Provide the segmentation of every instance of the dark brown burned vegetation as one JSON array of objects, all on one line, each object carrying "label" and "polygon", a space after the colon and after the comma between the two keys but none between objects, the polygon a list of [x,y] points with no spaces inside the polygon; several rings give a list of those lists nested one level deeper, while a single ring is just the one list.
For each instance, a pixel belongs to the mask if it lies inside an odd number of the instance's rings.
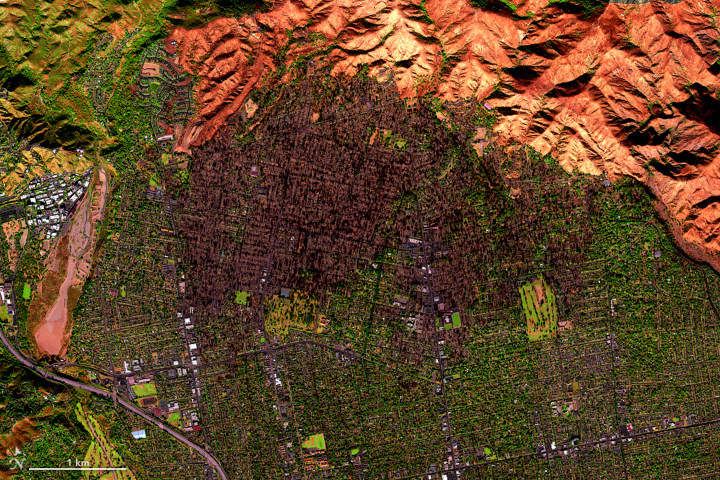
[{"label": "dark brown burned vegetation", "polygon": [[[424,181],[427,171],[445,156],[453,140],[453,133],[438,125],[433,112],[423,107],[409,114],[392,85],[383,85],[371,80],[313,80],[281,89],[282,102],[274,102],[277,91],[269,92],[258,100],[261,108],[254,120],[261,119],[252,131],[241,132],[249,123],[239,117],[241,137],[230,129],[196,153],[192,168],[192,193],[182,199],[183,217],[181,232],[188,243],[187,259],[194,268],[193,295],[204,306],[240,290],[253,290],[265,279],[277,286],[323,292],[327,287],[347,279],[361,262],[372,260],[380,249],[399,240],[417,228],[415,215],[406,219],[407,224],[395,222],[394,203],[404,195],[410,195]],[[263,107],[275,103],[282,106]]]},{"label": "dark brown burned vegetation", "polygon": [[[369,305],[371,322],[384,321],[400,358],[419,362],[425,345],[434,340],[436,328],[443,317],[459,311],[464,327],[493,320],[493,312],[519,304],[517,287],[528,276],[543,270],[556,292],[562,313],[570,315],[585,285],[577,270],[586,262],[593,239],[593,219],[600,180],[568,176],[556,163],[522,147],[507,150],[486,138],[482,152],[476,148],[478,131],[487,132],[488,114],[472,100],[440,105],[422,100],[409,107],[399,99],[392,84],[380,84],[371,79],[308,79],[297,84],[255,94],[258,111],[250,120],[243,114],[234,118],[227,130],[196,153],[192,164],[191,190],[181,198],[180,232],[187,243],[185,257],[189,270],[190,297],[199,305],[217,313],[232,303],[236,291],[251,292],[248,305],[254,309],[264,303],[261,296],[279,294],[281,288],[307,291],[319,296],[322,310],[330,293],[352,298],[360,273],[383,264],[387,252],[398,252],[390,269],[394,292],[407,292],[407,300]],[[463,356],[463,340],[469,338],[468,327],[443,331],[456,356]],[[412,329],[404,329],[405,318],[416,316]]]}]

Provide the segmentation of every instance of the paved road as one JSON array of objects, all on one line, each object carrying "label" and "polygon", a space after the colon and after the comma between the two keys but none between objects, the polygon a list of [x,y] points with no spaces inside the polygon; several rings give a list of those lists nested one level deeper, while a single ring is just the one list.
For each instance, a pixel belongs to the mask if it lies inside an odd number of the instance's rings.
[{"label": "paved road", "polygon": [[[88,391],[108,399],[112,400],[112,393],[90,385],[66,378],[58,376],[42,368],[16,350],[4,334],[2,328],[0,328],[0,339],[13,356],[18,359],[21,363],[38,374],[50,380]],[[125,408],[135,413],[154,425],[170,434],[179,441],[185,444],[196,451],[204,457],[211,466],[215,469],[221,480],[229,480],[218,460],[204,449],[190,440],[134,405],[118,397],[117,402]]]}]

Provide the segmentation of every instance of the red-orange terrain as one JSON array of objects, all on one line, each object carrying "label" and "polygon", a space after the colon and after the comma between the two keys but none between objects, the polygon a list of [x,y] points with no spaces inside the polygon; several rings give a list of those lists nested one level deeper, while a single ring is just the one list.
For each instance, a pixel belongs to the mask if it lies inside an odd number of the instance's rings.
[{"label": "red-orange terrain", "polygon": [[605,172],[611,180],[628,174],[648,185],[658,198],[659,207],[688,253],[720,267],[720,173],[719,26],[720,0],[688,0],[674,5],[660,1],[637,5],[610,4],[592,18],[584,18],[578,5],[541,0],[515,1],[515,14],[473,8],[466,0],[294,0],[276,3],[270,12],[234,19],[218,19],[197,30],[175,29],[167,42],[176,41],[182,68],[199,75],[197,116],[185,130],[179,146],[194,147],[211,138],[231,115],[244,107],[248,94],[262,83],[287,81],[293,76],[293,62],[305,62],[309,71],[328,66],[333,74],[355,75],[366,64],[370,74],[386,78],[390,70],[403,97],[431,94],[449,100],[474,96],[500,113],[494,135],[503,144],[521,143],[557,156],[563,168],[597,175]]}]

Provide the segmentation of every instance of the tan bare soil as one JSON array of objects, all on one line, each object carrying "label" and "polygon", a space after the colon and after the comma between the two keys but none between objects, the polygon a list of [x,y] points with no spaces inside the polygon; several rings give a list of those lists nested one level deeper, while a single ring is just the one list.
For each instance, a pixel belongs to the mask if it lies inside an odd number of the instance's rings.
[{"label": "tan bare soil", "polygon": [[97,239],[96,225],[103,218],[108,192],[108,179],[104,168],[99,168],[97,179],[88,190],[77,209],[70,228],[61,238],[56,249],[50,255],[54,266],[58,269],[49,268],[43,281],[42,294],[36,296],[29,309],[28,330],[33,327],[38,318],[43,318],[33,335],[40,354],[55,356],[64,356],[67,346],[67,341],[71,333],[71,319],[72,311],[77,303],[84,283],[91,270],[86,266],[91,263],[94,246]]},{"label": "tan bare soil", "polygon": [[60,238],[50,256],[52,260],[42,279],[36,292],[28,308],[28,318],[26,327],[29,339],[34,337],[37,345],[37,333],[43,325],[43,323],[50,309],[57,303],[59,296],[62,284],[67,272],[69,252],[68,251],[68,238],[65,236]]},{"label": "tan bare soil", "polygon": [[151,76],[156,76],[160,75],[160,67],[159,65],[154,63],[147,62],[145,63],[144,63],[142,67],[141,72],[142,75]]},{"label": "tan bare soil", "polygon": [[[720,254],[720,148],[720,132],[714,119],[720,116],[718,53],[720,33],[714,12],[720,7],[718,0],[686,0],[674,5],[660,1],[637,5],[609,4],[602,13],[588,19],[541,0],[511,0],[517,7],[516,15],[475,9],[466,1],[443,0],[302,0],[276,2],[272,11],[236,19],[218,19],[197,30],[175,29],[170,38],[178,41],[179,63],[186,70],[200,75],[198,115],[185,131],[177,149],[187,151],[212,137],[228,117],[242,108],[250,90],[266,83],[278,69],[274,56],[286,46],[285,63],[289,66],[302,55],[318,51],[309,70],[331,64],[332,73],[354,75],[367,63],[371,75],[384,76],[391,70],[398,89],[405,98],[431,93],[445,100],[474,97],[502,114],[493,137],[504,144],[524,143],[543,153],[556,155],[564,169],[599,175],[605,172],[611,180],[627,175],[649,184],[671,217],[679,222],[677,230],[686,245],[697,243],[707,256]],[[293,74],[290,68],[278,82],[287,81]],[[288,44],[288,31],[292,31],[295,40]]]}]

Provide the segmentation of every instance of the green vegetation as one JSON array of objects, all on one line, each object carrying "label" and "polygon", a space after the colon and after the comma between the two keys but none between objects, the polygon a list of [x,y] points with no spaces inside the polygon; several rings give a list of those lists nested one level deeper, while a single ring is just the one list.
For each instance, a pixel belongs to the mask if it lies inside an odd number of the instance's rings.
[{"label": "green vegetation", "polygon": [[132,388],[137,397],[142,397],[154,395],[157,395],[157,390],[155,382],[147,382],[149,383],[139,384],[133,385]]},{"label": "green vegetation", "polygon": [[[202,433],[189,432],[189,436],[211,435],[217,453],[240,478],[275,478],[279,475],[277,439],[285,438],[307,472],[324,460],[340,476],[419,478],[447,457],[448,439],[442,425],[448,420],[459,446],[453,453],[470,478],[602,478],[608,476],[607,449],[579,449],[577,462],[538,458],[537,446],[555,443],[561,452],[577,434],[592,442],[634,424],[636,429],[659,428],[670,419],[678,426],[714,416],[713,404],[700,403],[695,395],[715,396],[716,385],[707,382],[709,366],[719,362],[716,302],[720,291],[718,275],[677,252],[640,187],[628,179],[605,189],[596,178],[564,173],[553,159],[532,153],[513,157],[490,146],[483,157],[457,139],[472,138],[461,127],[440,125],[421,117],[421,130],[399,135],[373,125],[360,133],[382,132],[378,140],[393,149],[429,152],[438,143],[447,144],[423,174],[421,190],[407,180],[394,192],[388,173],[382,192],[396,196],[364,241],[328,258],[342,265],[343,276],[321,285],[323,274],[307,263],[295,271],[289,299],[276,295],[248,313],[249,293],[226,287],[215,307],[189,330],[200,338],[218,374],[202,384]],[[179,344],[174,319],[182,307],[177,294],[177,276],[162,275],[160,266],[175,263],[179,269],[192,268],[184,257],[187,237],[172,242],[157,233],[167,225],[166,203],[146,199],[147,182],[127,182],[126,178],[172,178],[167,155],[143,154],[155,140],[111,152],[123,167],[116,192],[119,202],[105,220],[108,234],[99,253],[98,278],[88,282],[74,328],[70,356],[86,363],[119,365],[123,358],[140,358],[151,350],[154,366],[170,361]],[[41,382],[45,389],[66,393],[77,409],[61,408],[63,421],[25,443],[49,465],[62,464],[57,455],[77,456],[99,467],[116,461],[130,430],[108,404]],[[654,478],[669,465],[676,471],[696,460],[714,461],[714,439],[692,437],[703,430],[677,429],[677,449],[668,449],[668,436],[624,444],[622,464],[633,478]],[[22,413],[1,396],[3,436],[22,414],[32,416],[56,401],[12,383],[29,397]],[[134,394],[142,398],[157,394],[158,388],[169,398],[180,398],[187,389],[186,379],[170,381],[158,374],[155,383],[133,385]],[[176,459],[188,450],[155,430],[137,451],[154,442],[155,451]],[[483,125],[492,120],[457,101],[441,106],[446,115]],[[29,255],[21,264],[17,285],[34,285],[43,260]],[[417,273],[432,262],[428,283],[447,307],[430,308]],[[108,285],[138,302],[115,302],[103,313]],[[107,107],[113,112],[133,102],[119,89]],[[202,478],[204,471],[182,471],[166,471],[163,478]],[[361,453],[366,474],[356,475],[346,456]],[[432,255],[406,241],[406,236],[432,241]],[[262,327],[285,342],[281,349],[268,346]],[[152,338],[152,344],[128,340],[123,332],[131,318],[134,338]],[[152,125],[137,120],[138,139],[152,133]],[[169,335],[157,328],[158,319],[172,319]],[[78,447],[52,448],[72,437],[80,439]],[[327,332],[315,336],[314,325],[329,319]],[[175,411],[166,421],[181,428],[182,416]],[[137,119],[131,115],[120,120],[123,131]],[[148,245],[162,244],[164,249],[138,248],[138,238]],[[268,365],[277,365],[275,384],[268,377]],[[424,136],[435,125],[448,135]],[[132,163],[141,158],[152,166],[137,170]],[[283,261],[303,252],[294,245]],[[302,448],[326,453],[302,457]],[[405,154],[393,151],[393,168]],[[234,362],[221,361],[231,351]],[[264,326],[256,312],[263,307]],[[444,329],[432,331],[443,319]],[[407,132],[405,123],[394,131]],[[128,462],[143,467],[130,455]]]},{"label": "green vegetation", "polygon": [[302,442],[302,449],[316,449],[321,451],[326,449],[324,433],[319,433],[321,434],[316,434],[311,436]]},{"label": "green vegetation", "polygon": [[399,135],[395,134],[389,129],[382,129],[378,134],[378,140],[384,145],[389,148],[400,150],[404,150],[408,144],[408,140],[404,138]]},{"label": "green vegetation", "polygon": [[181,414],[178,412],[172,412],[168,417],[167,421],[171,424],[178,426],[181,420]]},{"label": "green vegetation", "polygon": [[454,312],[452,315],[452,324],[453,328],[457,328],[461,326],[460,314],[458,312]]},{"label": "green vegetation", "polygon": [[[6,237],[2,229],[2,224],[0,224],[0,279],[9,277],[11,273],[10,267],[11,267],[9,260],[10,243],[8,242]],[[0,145],[2,145],[1,141]]]},{"label": "green vegetation", "polygon": [[0,321],[11,322],[13,321],[13,316],[8,313],[8,308],[6,305],[2,305],[1,307],[0,305]]},{"label": "green vegetation", "polygon": [[242,305],[247,305],[247,301],[250,296],[250,292],[238,291],[236,292],[235,293],[235,298],[234,302],[237,304]]},{"label": "green vegetation", "polygon": [[83,392],[71,390],[50,382],[28,371],[4,350],[0,347],[0,429],[0,443],[3,447],[0,463],[0,476],[4,475],[8,467],[6,449],[13,453],[15,446],[22,452],[20,459],[26,459],[25,468],[55,466],[60,465],[71,457],[81,459],[91,439],[82,426],[72,415],[73,404],[78,401],[85,401],[88,395]]},{"label": "green vegetation", "polygon": [[16,303],[16,313],[21,333],[18,337],[19,345],[27,351],[32,351],[32,346],[29,340],[31,336],[27,329],[33,326],[28,324],[29,310],[32,299],[32,290],[30,286],[38,283],[41,279],[45,271],[44,259],[40,254],[42,247],[42,243],[37,236],[32,236],[27,245],[23,255],[20,260],[14,282],[13,288],[16,293],[15,297]]},{"label": "green vegetation", "polygon": [[[92,436],[92,440],[84,457],[84,461],[89,462],[89,468],[115,467],[124,464],[123,458],[109,440],[106,433],[107,429],[102,427],[94,415],[78,403],[75,409],[75,413],[78,420],[85,428],[87,432]],[[109,478],[107,472],[99,471],[85,473],[85,479],[92,479],[96,478],[101,480]],[[135,477],[131,471],[118,471],[113,474],[119,480],[135,480]]]},{"label": "green vegetation", "polygon": [[507,0],[471,0],[472,6],[476,8],[480,8],[484,10],[499,11],[503,11],[512,13],[516,12],[517,8],[511,1]]},{"label": "green vegetation", "polygon": [[214,0],[218,8],[219,8],[223,15],[238,17],[256,12],[267,10],[267,5],[260,0]]},{"label": "green vegetation", "polygon": [[528,336],[531,341],[538,340],[555,336],[557,331],[558,313],[555,296],[551,289],[541,274],[538,279],[527,283],[519,288],[523,309],[527,324],[527,330]]},{"label": "green vegetation", "polygon": [[594,17],[600,14],[607,7],[607,2],[600,0],[551,0],[548,4],[549,7],[554,5],[561,9],[570,13],[581,13],[586,18]]},{"label": "green vegetation", "polygon": [[[93,83],[98,94],[87,95],[82,75],[94,61],[91,45],[120,46],[119,53],[123,53],[122,40],[109,41],[108,30],[133,31],[137,26],[156,35],[162,32],[164,19],[175,0],[140,0],[130,5],[114,2],[101,3],[92,8],[66,3],[60,8],[53,8],[52,2],[21,2],[16,6],[25,14],[17,17],[7,26],[17,34],[0,38],[0,86],[8,90],[12,109],[8,124],[18,137],[50,147],[64,146],[70,150],[82,145],[88,155],[94,156],[99,149],[113,142],[110,124],[101,116],[96,118],[96,106],[113,94],[113,68],[119,65],[110,58],[105,58],[108,71],[91,70]],[[137,16],[138,9],[149,14]]]},{"label": "green vegetation", "polygon": [[319,300],[317,296],[308,292],[296,291],[291,291],[290,298],[285,298],[275,295],[268,303],[268,310],[265,316],[265,324],[268,334],[272,335],[276,335],[281,337],[287,335],[290,329],[297,329],[301,330],[312,331],[315,323],[319,305]]}]

